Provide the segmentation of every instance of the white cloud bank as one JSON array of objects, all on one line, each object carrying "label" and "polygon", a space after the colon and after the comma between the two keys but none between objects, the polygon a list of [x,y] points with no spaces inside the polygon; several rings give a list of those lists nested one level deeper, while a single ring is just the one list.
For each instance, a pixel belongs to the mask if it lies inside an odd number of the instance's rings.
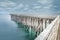
[{"label": "white cloud bank", "polygon": [[[10,0],[6,1],[0,2],[0,10],[4,11],[5,10],[6,12],[6,9],[9,13],[9,11],[12,12],[12,11],[16,12],[16,10],[23,10],[23,13],[25,11],[29,12],[28,11],[32,12],[32,11],[36,11],[39,12],[37,11],[41,12],[45,12],[43,13],[47,12],[51,12],[51,10],[53,7],[57,7],[58,6],[54,6],[52,2],[54,1],[52,0],[38,0],[36,1],[37,3],[29,5],[30,4],[19,3],[19,4],[15,2],[9,1]],[[34,6],[31,6],[32,5]],[[35,10],[33,10],[33,9],[34,9]],[[40,9],[40,10],[39,11],[39,9]]]}]

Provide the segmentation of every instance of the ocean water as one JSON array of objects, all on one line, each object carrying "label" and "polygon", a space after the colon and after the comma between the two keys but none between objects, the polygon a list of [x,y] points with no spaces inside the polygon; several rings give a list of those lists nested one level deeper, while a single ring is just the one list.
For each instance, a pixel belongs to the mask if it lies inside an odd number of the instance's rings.
[{"label": "ocean water", "polygon": [[31,40],[28,35],[29,35],[28,32],[24,31],[24,27],[23,29],[21,26],[20,24],[18,28],[18,26],[15,22],[11,20],[10,15],[0,15],[0,40]]}]

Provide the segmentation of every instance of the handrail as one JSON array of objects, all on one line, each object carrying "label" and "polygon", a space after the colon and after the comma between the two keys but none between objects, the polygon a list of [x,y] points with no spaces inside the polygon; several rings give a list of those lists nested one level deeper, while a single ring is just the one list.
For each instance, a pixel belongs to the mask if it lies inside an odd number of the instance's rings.
[{"label": "handrail", "polygon": [[35,40],[46,40],[47,39],[49,34],[50,34],[51,30],[52,29],[54,25],[57,21],[59,18],[59,16],[57,16],[57,18],[53,21],[52,22],[50,25],[48,25],[46,29],[41,33],[40,34]]}]

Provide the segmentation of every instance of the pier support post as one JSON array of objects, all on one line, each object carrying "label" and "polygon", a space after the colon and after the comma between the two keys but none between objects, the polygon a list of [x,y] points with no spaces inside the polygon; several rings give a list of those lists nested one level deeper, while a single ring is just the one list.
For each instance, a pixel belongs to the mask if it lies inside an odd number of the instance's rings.
[{"label": "pier support post", "polygon": [[29,34],[31,37],[31,26],[29,26]]},{"label": "pier support post", "polygon": [[38,28],[40,34],[43,30],[43,24],[42,19],[38,19]]},{"label": "pier support post", "polygon": [[46,28],[48,26],[50,22],[49,23],[49,18],[46,22]]},{"label": "pier support post", "polygon": [[46,21],[47,20],[43,19],[43,31],[46,27]]},{"label": "pier support post", "polygon": [[40,25],[40,34],[43,30],[43,22],[41,20]]}]

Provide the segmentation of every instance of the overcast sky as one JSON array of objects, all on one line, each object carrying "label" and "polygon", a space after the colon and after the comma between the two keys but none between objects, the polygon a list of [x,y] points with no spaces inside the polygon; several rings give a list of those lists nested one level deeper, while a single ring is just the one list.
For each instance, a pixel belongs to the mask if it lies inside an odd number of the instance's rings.
[{"label": "overcast sky", "polygon": [[4,14],[15,13],[19,13],[22,14],[20,13],[31,14],[59,14],[60,12],[60,0],[0,0],[0,14]]}]

